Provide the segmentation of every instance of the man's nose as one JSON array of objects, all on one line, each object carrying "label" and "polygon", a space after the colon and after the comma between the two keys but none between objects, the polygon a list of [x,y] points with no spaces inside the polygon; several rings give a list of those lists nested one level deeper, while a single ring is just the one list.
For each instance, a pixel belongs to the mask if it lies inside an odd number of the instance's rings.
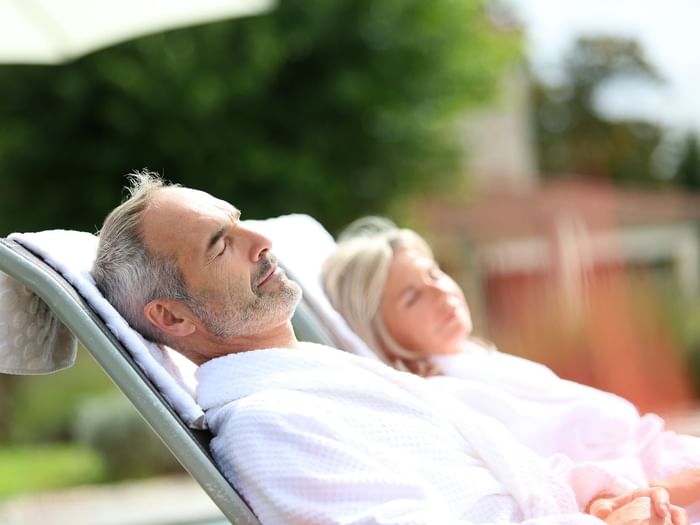
[{"label": "man's nose", "polygon": [[246,226],[240,226],[240,228],[245,229],[247,239],[249,244],[248,253],[249,258],[252,262],[256,262],[262,258],[270,250],[272,243],[270,239],[264,235]]}]

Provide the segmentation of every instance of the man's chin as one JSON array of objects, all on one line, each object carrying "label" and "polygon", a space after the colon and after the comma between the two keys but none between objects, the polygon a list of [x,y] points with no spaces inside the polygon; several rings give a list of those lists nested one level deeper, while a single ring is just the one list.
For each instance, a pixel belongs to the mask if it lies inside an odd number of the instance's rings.
[{"label": "man's chin", "polygon": [[293,315],[302,297],[302,291],[299,285],[295,282],[288,279],[284,279],[286,280],[280,283],[280,288],[275,292],[278,308],[281,314],[287,315],[290,320]]},{"label": "man's chin", "polygon": [[296,309],[302,298],[302,291],[300,286],[296,282],[288,279],[285,285],[289,290],[290,294],[291,314],[292,315]]}]

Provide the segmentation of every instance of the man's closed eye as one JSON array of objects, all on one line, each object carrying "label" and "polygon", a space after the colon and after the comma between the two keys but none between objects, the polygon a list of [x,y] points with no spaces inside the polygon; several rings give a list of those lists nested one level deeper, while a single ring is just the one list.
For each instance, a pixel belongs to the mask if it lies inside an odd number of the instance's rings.
[{"label": "man's closed eye", "polygon": [[217,253],[216,257],[218,257],[222,256],[225,252],[228,246],[228,241],[226,240],[224,240],[222,249]]}]

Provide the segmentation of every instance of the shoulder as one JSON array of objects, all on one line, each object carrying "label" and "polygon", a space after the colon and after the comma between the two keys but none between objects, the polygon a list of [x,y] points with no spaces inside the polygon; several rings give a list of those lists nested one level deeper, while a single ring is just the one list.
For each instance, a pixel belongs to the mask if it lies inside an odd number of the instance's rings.
[{"label": "shoulder", "polygon": [[302,391],[286,389],[271,389],[257,392],[235,401],[219,409],[208,411],[207,417],[216,434],[229,430],[237,434],[246,431],[265,434],[269,434],[276,430],[289,433],[304,428],[308,429],[313,427],[319,430],[324,426],[325,416],[332,412],[331,408],[318,397]]}]

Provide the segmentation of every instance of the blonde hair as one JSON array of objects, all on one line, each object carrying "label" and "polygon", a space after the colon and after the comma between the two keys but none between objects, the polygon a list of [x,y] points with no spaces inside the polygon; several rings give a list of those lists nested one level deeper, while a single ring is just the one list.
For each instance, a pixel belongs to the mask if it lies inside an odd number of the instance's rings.
[{"label": "blonde hair", "polygon": [[380,313],[380,306],[390,267],[395,254],[400,249],[413,249],[433,259],[433,253],[426,241],[414,231],[399,228],[387,219],[376,217],[365,217],[353,222],[341,235],[336,249],[322,265],[322,283],[331,304],[343,316],[350,326],[382,360],[395,368],[424,376],[436,375],[441,372],[429,359],[428,351],[409,350],[398,343],[387,330]]}]

